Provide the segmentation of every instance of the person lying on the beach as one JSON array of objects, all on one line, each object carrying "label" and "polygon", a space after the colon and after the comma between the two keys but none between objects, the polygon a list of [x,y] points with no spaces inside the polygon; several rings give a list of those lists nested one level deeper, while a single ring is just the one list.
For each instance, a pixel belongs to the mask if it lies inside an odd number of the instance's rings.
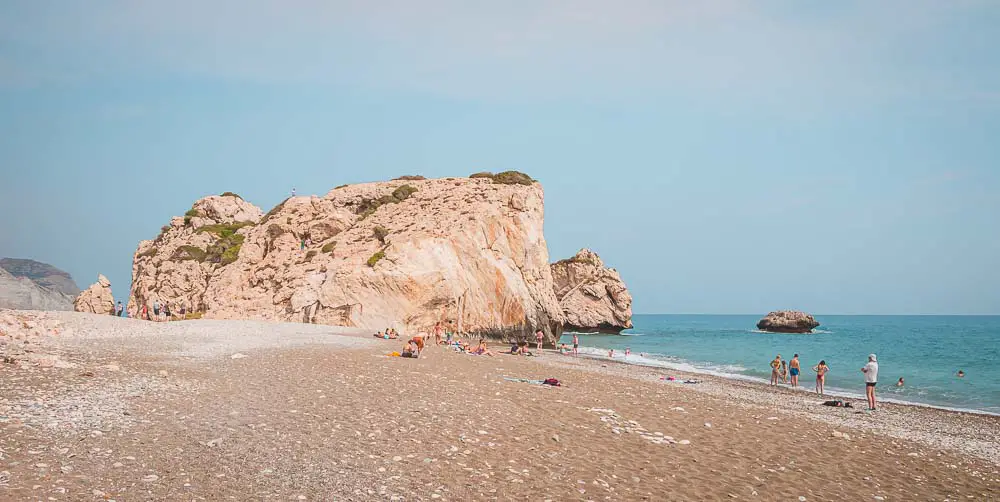
[{"label": "person lying on the beach", "polygon": [[470,353],[477,355],[487,355],[492,357],[496,355],[486,347],[487,345],[485,339],[481,339],[477,348]]},{"label": "person lying on the beach", "polygon": [[850,408],[854,408],[850,402],[845,402],[841,400],[833,400],[831,401],[826,401],[822,403],[824,406],[839,407]]}]

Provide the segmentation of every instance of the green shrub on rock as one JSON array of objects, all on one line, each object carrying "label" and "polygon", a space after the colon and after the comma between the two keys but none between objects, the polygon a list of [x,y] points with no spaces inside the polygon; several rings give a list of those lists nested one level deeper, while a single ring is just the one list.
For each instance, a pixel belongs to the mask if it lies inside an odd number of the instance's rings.
[{"label": "green shrub on rock", "polygon": [[235,197],[241,200],[243,200],[243,198],[239,195],[233,192],[228,191],[223,193],[222,192],[221,196],[226,197]]},{"label": "green shrub on rock", "polygon": [[504,171],[493,176],[493,183],[512,185],[514,184],[525,185],[532,185],[536,181],[529,176],[523,173],[516,171]]},{"label": "green shrub on rock", "polygon": [[380,250],[370,257],[367,261],[367,265],[370,267],[374,267],[377,262],[384,258],[385,258],[385,254],[383,250]]},{"label": "green shrub on rock", "polygon": [[470,175],[469,178],[475,179],[480,178],[487,178],[492,179],[494,178],[494,174],[490,172],[479,172]]},{"label": "green shrub on rock", "polygon": [[384,227],[380,226],[376,226],[373,230],[373,236],[385,245],[385,239],[389,234],[389,230]]}]

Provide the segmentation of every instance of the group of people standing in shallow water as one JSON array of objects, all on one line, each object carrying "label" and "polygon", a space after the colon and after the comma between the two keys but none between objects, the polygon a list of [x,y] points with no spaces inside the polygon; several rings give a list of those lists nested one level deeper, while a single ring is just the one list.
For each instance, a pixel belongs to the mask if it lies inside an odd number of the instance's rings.
[{"label": "group of people standing in shallow water", "polygon": [[[801,372],[801,364],[798,354],[794,354],[793,358],[786,362],[779,353],[770,363],[771,371],[770,385],[777,386],[779,378],[782,383],[789,383],[794,388],[799,387],[799,376]],[[869,354],[868,363],[860,370],[865,374],[866,390],[866,396],[868,401],[869,409],[876,410],[875,387],[877,383],[878,367],[876,354]],[[825,378],[832,368],[822,359],[818,364],[812,367],[815,377],[815,389],[818,394],[823,395],[825,391]],[[902,385],[902,378],[897,385]]]}]

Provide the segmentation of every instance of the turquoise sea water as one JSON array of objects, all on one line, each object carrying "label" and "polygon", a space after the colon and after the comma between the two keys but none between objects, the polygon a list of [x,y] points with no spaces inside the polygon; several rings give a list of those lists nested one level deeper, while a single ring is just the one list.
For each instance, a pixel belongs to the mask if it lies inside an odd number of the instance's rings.
[{"label": "turquoise sea water", "polygon": [[[821,325],[814,334],[800,335],[762,333],[754,327],[760,316],[728,315],[638,315],[633,320],[635,328],[623,333],[628,336],[604,335],[579,335],[583,353],[607,358],[608,349],[615,348],[615,360],[623,360],[625,347],[632,349],[629,362],[662,367],[667,376],[672,369],[767,381],[770,374],[769,363],[778,353],[787,361],[797,352],[803,365],[800,386],[813,390],[815,375],[810,369],[822,359],[831,367],[826,386],[827,391],[863,396],[864,380],[860,368],[865,364],[869,353],[876,353],[880,364],[878,391],[884,399],[1000,414],[1000,316],[815,316]],[[899,377],[905,378],[905,387],[894,387]],[[967,374],[963,379],[955,376],[960,368]],[[571,343],[572,335],[566,335],[561,341]]]}]

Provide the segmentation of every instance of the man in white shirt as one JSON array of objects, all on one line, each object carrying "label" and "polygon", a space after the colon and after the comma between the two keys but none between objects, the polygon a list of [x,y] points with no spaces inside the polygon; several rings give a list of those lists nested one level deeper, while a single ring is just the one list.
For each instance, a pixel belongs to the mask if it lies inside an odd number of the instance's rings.
[{"label": "man in white shirt", "polygon": [[876,403],[875,388],[877,383],[878,369],[878,364],[876,354],[870,354],[868,358],[868,363],[860,370],[865,374],[866,388],[866,394],[869,410],[874,411],[876,408]]}]

